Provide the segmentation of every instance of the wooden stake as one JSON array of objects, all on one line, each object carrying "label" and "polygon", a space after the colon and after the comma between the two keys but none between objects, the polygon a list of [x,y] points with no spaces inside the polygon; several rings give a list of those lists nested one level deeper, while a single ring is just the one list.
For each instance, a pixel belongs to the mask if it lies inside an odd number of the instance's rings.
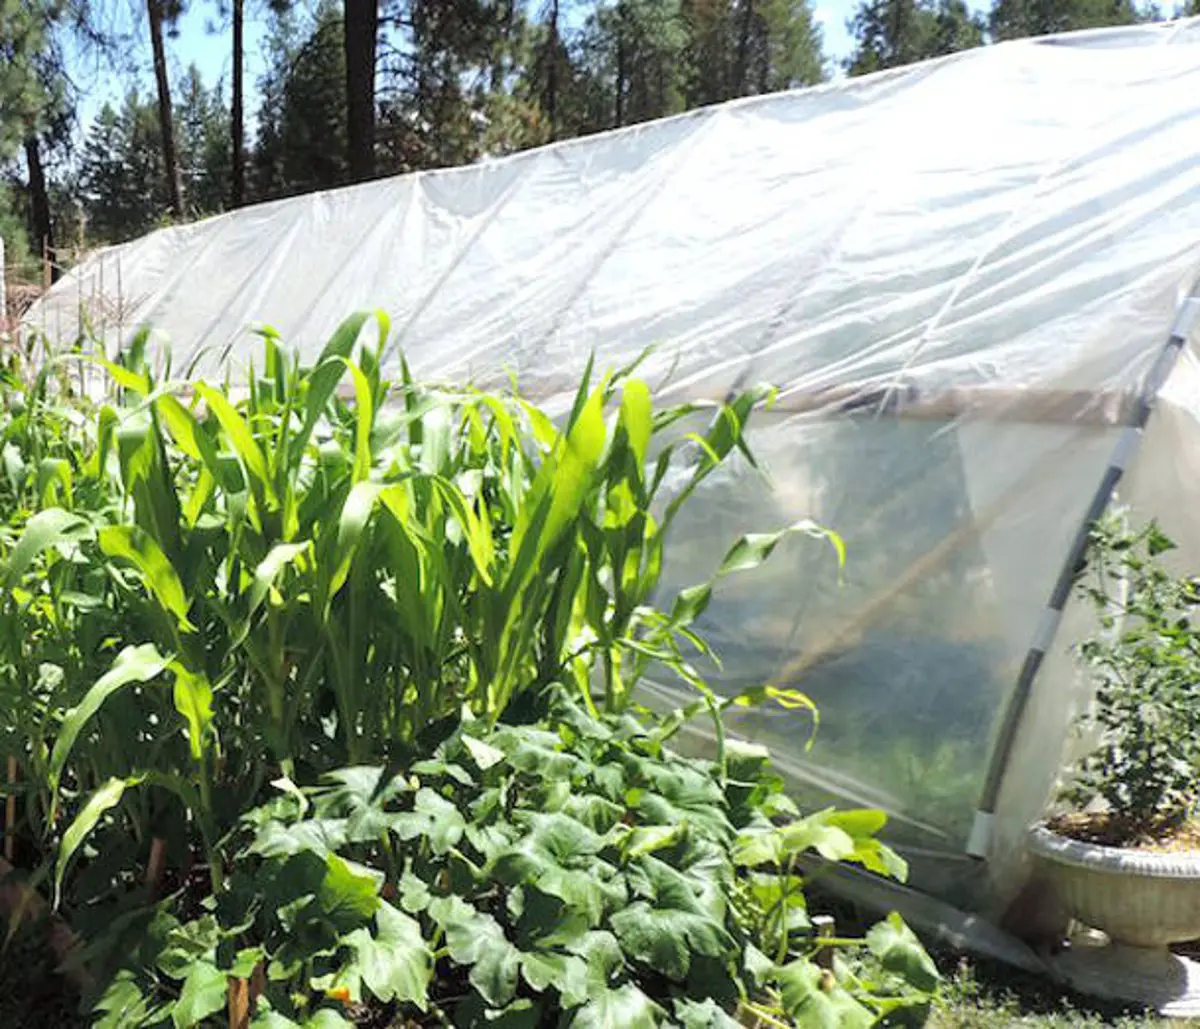
[{"label": "wooden stake", "polygon": [[17,809],[17,800],[14,786],[19,781],[19,766],[16,758],[9,756],[7,767],[7,778],[9,786],[9,791],[6,799],[4,847],[4,855],[6,860],[10,862],[14,861],[15,845],[15,828]]},{"label": "wooden stake", "polygon": [[253,970],[250,982],[250,993],[249,998],[251,1010],[255,1008],[258,998],[265,994],[267,982],[266,978],[265,963],[259,962]]},{"label": "wooden stake", "polygon": [[[835,935],[835,923],[833,918],[827,915],[818,915],[811,918],[811,923],[817,941],[833,939]],[[814,955],[814,963],[824,970],[832,971],[834,953],[832,947],[826,946],[819,946]]]},{"label": "wooden stake", "polygon": [[152,896],[156,896],[165,867],[165,839],[155,836],[152,841],[151,849],[146,872],[146,881]]},{"label": "wooden stake", "polygon": [[227,996],[229,1029],[249,1029],[250,1021],[250,982],[245,979],[231,978],[228,983],[228,992]]}]

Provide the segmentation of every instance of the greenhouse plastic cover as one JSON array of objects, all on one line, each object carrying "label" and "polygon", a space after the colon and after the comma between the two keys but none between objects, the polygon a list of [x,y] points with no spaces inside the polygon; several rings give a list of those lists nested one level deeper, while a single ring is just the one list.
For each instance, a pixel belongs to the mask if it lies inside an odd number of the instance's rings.
[{"label": "greenhouse plastic cover", "polygon": [[[1065,554],[1110,459],[1128,403],[1163,344],[1200,265],[1200,21],[1181,22],[997,45],[866,78],[739,102],[461,169],[418,174],[267,204],[165,231],[92,255],[30,312],[28,326],[69,341],[83,308],[111,352],[134,325],[149,321],[172,349],[174,370],[218,376],[225,357],[239,370],[255,351],[247,327],[268,322],[312,358],[337,323],[355,308],[383,308],[393,319],[392,371],[402,349],[416,374],[496,385],[511,369],[528,395],[561,405],[594,350],[600,366],[620,365],[655,343],[645,374],[663,398],[720,398],[737,385],[768,381],[780,389],[777,407],[756,417],[752,440],[766,477],[741,464],[711,481],[679,525],[667,562],[671,589],[701,580],[737,535],[814,517],[843,536],[849,557],[840,581],[830,547],[794,538],[761,570],[724,583],[702,626],[724,660],[713,681],[723,692],[764,681],[806,690],[821,708],[816,736],[806,714],[769,707],[739,715],[736,731],[768,745],[805,803],[880,806],[913,863],[914,885],[980,911],[998,911],[1021,883],[1023,833],[1045,808],[1071,743],[1070,723],[1088,696],[1068,649],[1085,626],[1074,607],[1038,680],[1005,781],[985,866],[964,854],[998,720]],[[1167,384],[1120,498],[1163,521],[1195,568],[1199,547],[1200,363],[1190,347]]]}]

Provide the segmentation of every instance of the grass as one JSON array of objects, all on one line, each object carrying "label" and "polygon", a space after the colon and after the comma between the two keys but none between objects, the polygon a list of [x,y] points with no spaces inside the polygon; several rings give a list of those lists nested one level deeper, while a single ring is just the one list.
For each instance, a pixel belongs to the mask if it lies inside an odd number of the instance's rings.
[{"label": "grass", "polygon": [[1102,1029],[1183,1029],[1189,1022],[1163,1018],[1141,1011],[1102,1002],[1065,991],[1050,981],[1000,966],[961,962],[956,964],[951,960],[939,962],[947,975],[947,982],[926,1029]]}]

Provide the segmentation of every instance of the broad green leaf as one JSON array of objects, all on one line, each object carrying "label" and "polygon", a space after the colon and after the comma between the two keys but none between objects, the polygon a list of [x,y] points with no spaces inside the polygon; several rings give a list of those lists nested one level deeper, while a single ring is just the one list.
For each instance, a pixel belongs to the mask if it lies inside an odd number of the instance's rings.
[{"label": "broad green leaf", "polygon": [[8,591],[18,584],[39,555],[51,547],[84,539],[91,535],[91,526],[79,516],[60,508],[51,508],[38,512],[30,518],[9,557],[5,570],[4,584]]},{"label": "broad green leaf", "polygon": [[120,653],[107,672],[91,686],[79,704],[66,712],[53,749],[48,767],[49,783],[52,795],[52,821],[57,808],[57,794],[63,771],[76,740],[84,727],[111,694],[132,683],[145,683],[158,675],[167,667],[168,659],[163,657],[151,643],[135,647],[127,647]]},{"label": "broad green leaf", "polygon": [[742,1025],[733,1018],[710,998],[702,1002],[683,998],[677,998],[671,1002],[677,1020],[682,1029],[742,1029]]},{"label": "broad green leaf", "polygon": [[732,855],[735,863],[741,867],[756,868],[766,865],[777,865],[785,858],[785,850],[780,832],[775,827],[750,829],[742,832],[736,840]]},{"label": "broad green leaf", "polygon": [[679,822],[674,825],[654,826],[644,826],[635,828],[623,844],[625,860],[632,860],[665,848],[672,847],[687,834],[687,822]]},{"label": "broad green leaf", "polygon": [[323,1007],[314,1012],[303,1024],[303,1029],[354,1029],[354,1024],[337,1011],[328,1007]]},{"label": "broad green leaf", "polygon": [[684,982],[694,953],[717,958],[732,949],[733,943],[726,930],[709,915],[652,905],[639,901],[612,916],[611,925],[627,955],[678,982]]},{"label": "broad green leaf", "polygon": [[567,1024],[569,1029],[656,1029],[664,1023],[665,1012],[634,984],[629,983],[615,990],[605,990],[578,1010]]},{"label": "broad green leaf", "polygon": [[875,1015],[851,996],[846,990],[837,983],[833,973],[822,969],[806,959],[800,959],[781,968],[777,975],[784,1009],[799,1029],[870,1029],[876,1022]]},{"label": "broad green leaf", "polygon": [[829,813],[825,820],[830,824],[838,826],[853,838],[875,836],[886,826],[887,816],[884,811],[876,809],[852,809],[848,810],[835,810]]},{"label": "broad green leaf", "polygon": [[346,819],[309,819],[291,826],[272,818],[257,834],[248,852],[268,858],[277,858],[293,856],[307,851],[324,858],[333,854],[347,843]]},{"label": "broad green leaf", "polygon": [[520,968],[520,953],[507,938],[503,930],[493,917],[477,910],[456,896],[435,899],[428,907],[428,913],[443,930],[450,956],[455,963],[470,969],[469,980],[491,1007],[504,1007],[515,997]]},{"label": "broad green leaf", "polygon": [[351,949],[354,956],[351,967],[342,973],[356,975],[376,998],[384,1002],[395,1000],[401,1003],[412,1003],[424,1011],[427,1001],[427,989],[433,969],[433,958],[423,940],[419,923],[385,902],[377,910],[374,936],[365,928],[356,929],[344,939],[343,944]]},{"label": "broad green leaf", "polygon": [[119,803],[128,784],[126,780],[114,777],[110,779],[95,791],[64,833],[59,849],[55,870],[55,908],[60,903],[63,879],[68,865],[77,850],[105,813]]},{"label": "broad green leaf", "polygon": [[379,896],[381,877],[359,866],[354,866],[334,853],[327,857],[327,869],[318,891],[317,900],[323,912],[340,931],[347,932],[364,924],[379,910],[381,903]]},{"label": "broad green leaf", "polygon": [[465,748],[478,768],[482,771],[486,771],[505,759],[505,754],[496,748],[465,733],[462,736],[462,741]]},{"label": "broad green leaf", "polygon": [[587,933],[576,942],[568,945],[568,949],[582,958],[587,963],[589,992],[595,994],[608,990],[618,976],[622,974],[625,966],[625,958],[618,941],[612,933],[602,930],[596,930]]},{"label": "broad green leaf", "polygon": [[916,936],[897,913],[893,912],[883,921],[875,925],[867,934],[867,944],[872,953],[878,958],[885,969],[901,977],[912,987],[922,992],[931,994],[938,988],[941,978],[936,967]]},{"label": "broad green leaf", "polygon": [[131,972],[121,971],[109,984],[91,1012],[93,1029],[127,1029],[131,1027],[144,1025],[149,1020],[150,1008],[150,999],[143,994]]},{"label": "broad green leaf", "polygon": [[260,1007],[250,1023],[252,1029],[304,1029],[300,1024],[269,1008]]},{"label": "broad green leaf", "polygon": [[576,1007],[585,1002],[589,996],[588,965],[581,957],[548,951],[523,952],[521,959],[521,968],[524,979],[535,992],[541,993],[552,987],[559,992],[564,1007]]},{"label": "broad green leaf", "polygon": [[179,998],[172,1008],[172,1020],[176,1029],[190,1029],[225,1007],[227,996],[227,975],[207,961],[198,960],[192,966],[182,986]]},{"label": "broad green leaf", "polygon": [[586,826],[594,832],[602,834],[608,833],[625,815],[625,807],[596,794],[590,793],[580,793],[572,791],[561,808],[563,812]]},{"label": "broad green leaf", "polygon": [[413,811],[391,815],[389,819],[390,828],[401,840],[409,840],[422,836],[428,840],[435,853],[444,854],[457,845],[467,825],[462,815],[454,805],[427,787],[423,787],[415,794]]},{"label": "broad green leaf", "polygon": [[187,632],[195,632],[195,627],[188,619],[190,604],[176,570],[158,545],[148,534],[134,526],[107,526],[98,533],[99,546],[107,556],[127,561],[136,568],[150,593],[164,609],[173,615],[180,628]]}]

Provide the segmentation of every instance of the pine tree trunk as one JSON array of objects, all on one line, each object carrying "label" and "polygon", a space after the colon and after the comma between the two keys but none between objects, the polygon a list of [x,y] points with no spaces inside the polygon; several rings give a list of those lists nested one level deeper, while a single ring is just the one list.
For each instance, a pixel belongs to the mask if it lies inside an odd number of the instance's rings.
[{"label": "pine tree trunk", "polygon": [[40,154],[40,144],[36,134],[32,133],[23,141],[29,175],[30,218],[35,240],[39,248],[43,248],[49,259],[51,270],[51,282],[57,281],[61,273],[56,257],[52,217],[45,176]]},{"label": "pine tree trunk", "polygon": [[620,2],[617,11],[618,20],[617,43],[616,89],[615,104],[615,127],[620,127],[625,124],[626,106],[626,96],[628,72],[627,47],[627,33],[628,11],[625,3]]},{"label": "pine tree trunk", "polygon": [[167,71],[163,30],[163,15],[162,0],[147,0],[147,5],[152,43],[164,166],[167,181],[168,197],[173,216],[181,220],[184,214],[182,180],[176,150],[169,81]]},{"label": "pine tree trunk", "polygon": [[378,24],[378,0],[345,0],[344,39],[347,85],[348,160],[352,181],[365,181],[374,175],[375,116],[375,61]]},{"label": "pine tree trunk", "polygon": [[245,141],[244,118],[244,0],[232,0],[233,71],[232,77],[231,124],[232,143],[231,206],[236,209],[245,203]]},{"label": "pine tree trunk", "polygon": [[548,23],[546,90],[546,114],[550,130],[550,140],[557,139],[557,113],[559,30],[559,0],[551,0]]},{"label": "pine tree trunk", "polygon": [[754,0],[742,0],[741,16],[736,57],[734,89],[735,95],[742,96],[746,95],[748,91],[749,50],[751,31],[754,15]]}]

